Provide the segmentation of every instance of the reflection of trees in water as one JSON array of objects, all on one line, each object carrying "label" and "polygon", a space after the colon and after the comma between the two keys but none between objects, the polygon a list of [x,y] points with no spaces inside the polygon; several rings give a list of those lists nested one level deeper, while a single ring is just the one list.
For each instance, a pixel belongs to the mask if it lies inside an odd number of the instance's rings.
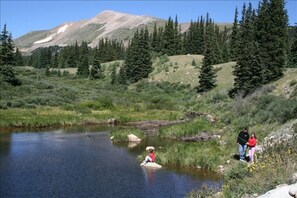
[{"label": "reflection of trees in water", "polygon": [[12,133],[3,133],[5,134],[1,134],[0,137],[0,152],[1,154],[5,154],[9,153],[11,142],[12,137]]}]

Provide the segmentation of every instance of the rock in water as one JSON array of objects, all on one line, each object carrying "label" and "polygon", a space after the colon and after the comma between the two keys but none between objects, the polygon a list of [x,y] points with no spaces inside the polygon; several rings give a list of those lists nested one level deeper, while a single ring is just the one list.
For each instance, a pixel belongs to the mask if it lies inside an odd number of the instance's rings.
[{"label": "rock in water", "polygon": [[162,166],[154,162],[148,162],[144,164],[143,162],[141,165],[142,166],[150,168],[162,168]]},{"label": "rock in water", "polygon": [[127,135],[127,136],[130,142],[140,142],[141,140],[141,139],[137,137],[137,136],[133,134],[131,134]]}]

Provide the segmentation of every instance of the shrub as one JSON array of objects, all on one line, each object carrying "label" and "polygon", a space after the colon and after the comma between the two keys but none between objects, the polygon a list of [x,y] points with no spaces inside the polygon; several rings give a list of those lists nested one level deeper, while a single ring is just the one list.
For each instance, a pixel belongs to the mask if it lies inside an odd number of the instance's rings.
[{"label": "shrub", "polygon": [[111,100],[106,98],[100,98],[100,99],[93,101],[86,101],[79,103],[79,106],[84,107],[95,110],[112,109],[114,108],[114,106]]},{"label": "shrub", "polygon": [[297,134],[297,123],[293,124],[293,127],[292,127],[295,134]]},{"label": "shrub", "polygon": [[293,86],[297,84],[297,80],[291,80],[289,84],[291,86]]},{"label": "shrub", "polygon": [[165,54],[159,57],[159,64],[163,64],[170,61],[169,60],[169,59],[167,55]]},{"label": "shrub", "polygon": [[170,98],[169,98],[165,95],[158,95],[160,96],[155,96],[150,99],[150,104],[147,105],[147,108],[150,109],[155,109],[170,110],[174,110],[178,109],[178,104]]}]

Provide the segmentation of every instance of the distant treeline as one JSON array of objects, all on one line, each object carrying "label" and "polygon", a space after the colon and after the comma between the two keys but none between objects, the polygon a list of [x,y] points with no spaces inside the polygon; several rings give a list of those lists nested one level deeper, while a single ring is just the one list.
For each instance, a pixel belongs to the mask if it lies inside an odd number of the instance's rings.
[{"label": "distant treeline", "polygon": [[94,57],[98,55],[100,62],[106,62],[120,59],[124,59],[125,55],[125,49],[122,43],[115,40],[111,40],[107,38],[102,38],[99,42],[97,47],[93,48],[88,47],[88,42],[82,42],[79,46],[77,42],[73,45],[69,45],[64,47],[56,46],[52,46],[44,48],[39,48],[33,51],[31,56],[27,57],[24,57],[26,65],[32,66],[36,68],[45,68],[47,67],[56,68],[79,67],[84,57],[87,56],[91,64]]}]

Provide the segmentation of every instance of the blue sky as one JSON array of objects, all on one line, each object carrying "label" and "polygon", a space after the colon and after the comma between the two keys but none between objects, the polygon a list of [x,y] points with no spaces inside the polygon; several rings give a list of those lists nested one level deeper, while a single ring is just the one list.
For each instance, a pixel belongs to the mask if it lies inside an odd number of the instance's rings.
[{"label": "blue sky", "polygon": [[[248,0],[211,0],[171,1],[149,0],[116,1],[114,0],[92,1],[88,0],[82,1],[77,0],[59,1],[29,1],[25,0],[21,1],[17,0],[0,0],[0,12],[1,19],[0,24],[2,29],[5,22],[9,31],[12,32],[13,38],[16,38],[29,32],[35,30],[44,30],[53,28],[65,22],[75,21],[92,18],[103,10],[111,10],[139,15],[147,15],[166,19],[170,16],[174,17],[177,14],[179,22],[189,22],[191,19],[196,20],[198,16],[202,15],[205,16],[207,12],[208,12],[215,22],[233,22],[234,16],[234,12],[236,5],[240,11],[244,2],[248,3]],[[287,0],[286,8],[289,16],[289,24],[294,25],[297,21],[297,0]],[[252,0],[253,6],[255,9],[257,7],[259,0]]]}]

